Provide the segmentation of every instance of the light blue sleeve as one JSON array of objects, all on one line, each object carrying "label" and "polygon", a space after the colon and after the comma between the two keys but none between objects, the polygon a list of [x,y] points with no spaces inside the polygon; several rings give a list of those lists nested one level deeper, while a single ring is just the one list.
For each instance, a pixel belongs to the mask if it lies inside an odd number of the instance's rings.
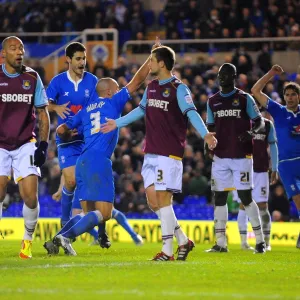
[{"label": "light blue sleeve", "polygon": [[116,124],[118,128],[124,127],[137,120],[142,118],[144,116],[145,112],[145,110],[140,106],[138,106],[138,107],[131,111],[131,112],[120,118],[116,119]]},{"label": "light blue sleeve", "polygon": [[121,114],[127,101],[131,99],[131,96],[127,88],[125,87],[124,87],[112,97],[113,104],[114,103],[115,103],[118,113]]},{"label": "light blue sleeve", "polygon": [[202,119],[196,110],[189,110],[187,113],[187,115],[190,121],[193,126],[201,136],[203,139],[208,132],[208,131]]},{"label": "light blue sleeve", "polygon": [[247,113],[250,118],[250,119],[254,120],[258,118],[261,118],[262,116],[256,104],[254,99],[253,98],[250,94],[247,94],[247,105],[246,109]]},{"label": "light blue sleeve", "polygon": [[268,143],[276,143],[277,141],[277,139],[275,129],[273,124],[274,123],[270,121],[270,131],[268,135]]},{"label": "light blue sleeve", "polygon": [[58,92],[57,83],[57,77],[54,77],[50,82],[47,88],[47,91],[46,91],[48,99],[53,102],[56,103],[57,101]]},{"label": "light blue sleeve", "polygon": [[34,99],[34,106],[37,107],[41,107],[49,105],[47,95],[43,84],[39,75],[37,73],[37,82],[35,90]]},{"label": "light blue sleeve", "polygon": [[183,114],[187,114],[188,111],[192,110],[196,110],[196,108],[193,102],[191,93],[188,87],[184,84],[180,84],[177,89],[177,98],[178,104]]},{"label": "light blue sleeve", "polygon": [[270,155],[271,159],[272,171],[278,171],[278,150],[277,143],[271,143],[270,146]]},{"label": "light blue sleeve", "polygon": [[274,119],[274,120],[279,117],[284,113],[285,107],[270,98],[268,98],[267,107],[266,105],[266,110],[271,114]]},{"label": "light blue sleeve", "polygon": [[146,110],[147,102],[147,92],[148,88],[146,88],[143,95],[142,99],[139,104],[139,107],[145,111]]},{"label": "light blue sleeve", "polygon": [[68,117],[70,118],[66,121],[65,125],[66,124],[69,129],[71,129],[80,128],[82,125],[82,110],[80,110],[77,114],[72,117]]},{"label": "light blue sleeve", "polygon": [[209,105],[209,100],[207,103],[207,119],[206,121],[207,125],[211,125],[215,123],[214,116],[212,111]]}]

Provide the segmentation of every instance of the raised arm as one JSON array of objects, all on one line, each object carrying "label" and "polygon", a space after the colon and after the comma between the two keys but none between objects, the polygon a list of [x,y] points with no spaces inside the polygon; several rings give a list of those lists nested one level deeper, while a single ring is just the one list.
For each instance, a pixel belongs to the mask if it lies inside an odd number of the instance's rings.
[{"label": "raised arm", "polygon": [[282,68],[278,65],[274,65],[270,70],[270,71],[263,76],[263,77],[258,80],[252,88],[251,91],[256,100],[264,107],[267,107],[268,101],[268,96],[262,92],[262,91],[267,83],[273,78],[273,76],[282,74],[284,72]]}]

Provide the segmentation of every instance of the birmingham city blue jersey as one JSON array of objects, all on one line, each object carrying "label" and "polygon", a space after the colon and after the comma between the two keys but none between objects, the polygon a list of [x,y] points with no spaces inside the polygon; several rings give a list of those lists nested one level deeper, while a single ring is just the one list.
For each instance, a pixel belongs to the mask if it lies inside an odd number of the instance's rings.
[{"label": "birmingham city blue jersey", "polygon": [[300,106],[298,106],[298,112],[293,112],[289,110],[284,106],[276,102],[271,99],[268,99],[267,110],[273,117],[278,141],[279,161],[297,159],[295,158],[300,158]]},{"label": "birmingham city blue jersey", "polygon": [[[47,89],[47,95],[49,100],[58,105],[62,105],[70,102],[67,107],[71,110],[70,114],[67,117],[67,119],[63,119],[58,116],[58,125],[66,122],[66,120],[72,117],[84,106],[86,101],[91,97],[95,90],[95,87],[98,80],[96,76],[88,72],[84,72],[82,79],[76,82],[72,79],[68,71],[60,74],[54,77],[51,81]],[[73,140],[68,143],[72,143],[75,141],[83,141],[83,135],[77,135]],[[56,137],[56,142],[58,146],[66,143],[61,141],[57,135]]]},{"label": "birmingham city blue jersey", "polygon": [[98,151],[99,155],[102,153],[105,157],[110,158],[114,151],[118,140],[119,130],[117,129],[109,133],[104,134],[100,132],[101,124],[106,123],[106,118],[115,119],[120,117],[126,103],[130,99],[130,95],[126,87],[117,92],[112,98],[104,98],[98,97],[97,92],[93,95],[82,109],[73,117],[68,120],[66,124],[71,130],[82,126],[83,130],[85,146],[84,147],[83,152],[87,151],[91,148]]}]

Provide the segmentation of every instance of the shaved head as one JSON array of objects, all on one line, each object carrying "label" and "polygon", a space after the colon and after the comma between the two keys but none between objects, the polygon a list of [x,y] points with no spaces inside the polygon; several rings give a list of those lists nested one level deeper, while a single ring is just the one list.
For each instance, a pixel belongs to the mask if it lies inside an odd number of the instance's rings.
[{"label": "shaved head", "polygon": [[10,41],[12,41],[16,40],[20,42],[22,45],[23,43],[18,37],[14,36],[10,36],[6,38],[2,41],[2,49],[6,49],[10,43]]},{"label": "shaved head", "polygon": [[107,97],[109,98],[117,92],[119,88],[117,81],[112,78],[103,78],[99,80],[96,85],[96,90],[99,96],[102,97]]}]

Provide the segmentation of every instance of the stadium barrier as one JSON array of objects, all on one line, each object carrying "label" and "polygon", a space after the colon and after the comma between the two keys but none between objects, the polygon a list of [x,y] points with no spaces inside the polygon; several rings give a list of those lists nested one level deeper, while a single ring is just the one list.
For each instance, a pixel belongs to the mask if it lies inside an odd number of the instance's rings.
[{"label": "stadium barrier", "polygon": [[[180,225],[187,235],[197,243],[203,244],[211,244],[215,242],[214,229],[214,221],[191,221],[181,220]],[[272,245],[293,246],[295,245],[299,231],[299,223],[288,222],[284,223],[272,223],[271,241]],[[144,238],[145,242],[154,243],[161,242],[161,237],[160,222],[157,220],[140,220],[130,219],[129,223],[133,226],[134,230]],[[21,240],[24,232],[24,222],[22,218],[3,218],[0,223],[0,231],[4,237],[4,239],[11,240]],[[42,241],[50,239],[57,233],[60,228],[60,219],[56,218],[40,218],[35,233],[35,240]],[[114,220],[109,220],[107,224],[106,228],[112,242],[132,242],[132,240],[128,233]],[[237,222],[233,221],[229,221],[227,225],[227,232],[228,244],[240,244],[240,238],[238,230]],[[250,244],[255,244],[255,238],[250,223],[248,226],[248,236]],[[90,241],[92,237],[88,234],[84,234],[79,237],[83,241]]]}]

